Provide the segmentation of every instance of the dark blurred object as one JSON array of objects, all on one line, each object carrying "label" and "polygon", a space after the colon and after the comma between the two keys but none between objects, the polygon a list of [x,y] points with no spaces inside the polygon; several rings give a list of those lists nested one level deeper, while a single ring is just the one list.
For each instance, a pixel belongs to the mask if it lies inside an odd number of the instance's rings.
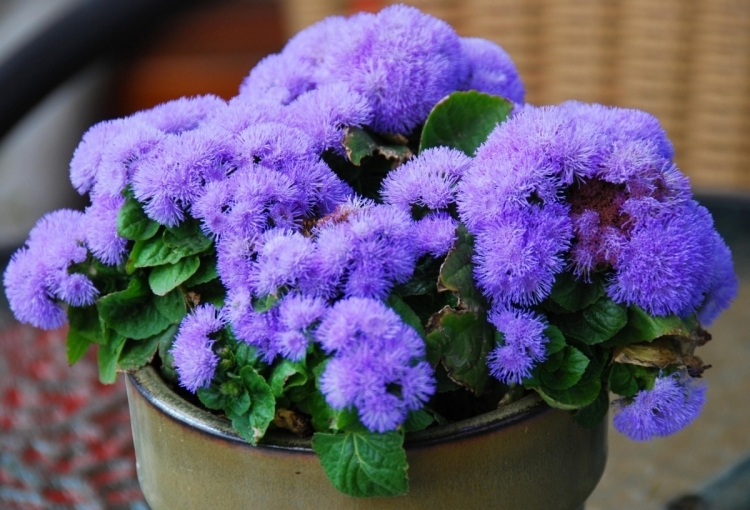
[{"label": "dark blurred object", "polygon": [[52,90],[97,58],[119,45],[141,38],[161,22],[164,18],[175,10],[184,8],[193,2],[189,0],[87,0],[72,6],[70,10],[34,39],[25,45],[0,65],[0,138],[4,135],[32,108]]},{"label": "dark blurred object", "polygon": [[227,99],[237,94],[240,83],[260,59],[281,49],[285,42],[282,16],[278,2],[267,0],[203,2],[174,16],[161,26],[159,32],[139,46],[136,53],[126,55],[114,79],[113,101],[114,115],[125,115],[177,97],[204,94],[214,94]]},{"label": "dark blurred object", "polygon": [[667,510],[746,510],[750,508],[750,456],[728,469],[709,482],[696,493],[682,496],[668,503]]}]

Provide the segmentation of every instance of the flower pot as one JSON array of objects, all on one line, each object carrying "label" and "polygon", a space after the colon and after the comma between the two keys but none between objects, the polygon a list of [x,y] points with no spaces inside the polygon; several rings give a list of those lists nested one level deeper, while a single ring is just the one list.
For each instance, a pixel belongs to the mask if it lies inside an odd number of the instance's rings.
[{"label": "flower pot", "polygon": [[173,392],[151,366],[127,376],[127,387],[137,461],[138,478],[147,501],[153,510],[179,510],[217,508],[304,509],[464,509],[573,510],[581,507],[598,482],[605,467],[607,449],[606,420],[592,430],[579,427],[566,412],[550,408],[535,395],[529,395],[501,409],[467,420],[411,434],[406,439],[410,493],[402,497],[358,499],[339,493],[328,481],[308,440],[280,432],[269,432],[258,447],[251,446],[232,430],[229,421],[189,403]]}]

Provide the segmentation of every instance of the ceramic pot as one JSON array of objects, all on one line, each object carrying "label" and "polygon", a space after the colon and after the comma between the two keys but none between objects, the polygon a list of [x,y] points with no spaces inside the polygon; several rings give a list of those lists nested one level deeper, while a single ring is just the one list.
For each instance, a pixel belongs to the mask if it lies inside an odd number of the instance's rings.
[{"label": "ceramic pot", "polygon": [[192,405],[173,392],[151,366],[127,376],[127,387],[137,461],[137,471],[142,490],[152,510],[270,509],[431,509],[573,510],[581,508],[598,482],[605,467],[607,447],[606,420],[595,429],[583,429],[573,422],[568,413],[548,407],[535,395],[529,395],[499,410],[470,419],[408,435],[406,441],[410,493],[399,497],[358,499],[339,493],[328,481],[308,439],[301,439],[281,431],[269,432],[258,447],[251,446],[233,431],[228,420]]}]

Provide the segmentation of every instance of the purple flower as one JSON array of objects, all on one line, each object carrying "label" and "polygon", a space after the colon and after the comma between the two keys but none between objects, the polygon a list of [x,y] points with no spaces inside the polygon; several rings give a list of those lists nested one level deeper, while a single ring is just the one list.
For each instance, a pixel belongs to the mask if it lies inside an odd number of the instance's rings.
[{"label": "purple flower", "polygon": [[[239,171],[232,175],[232,182],[227,186],[234,191],[230,209],[227,214],[227,229],[235,234],[250,238],[260,234],[270,227],[295,229],[303,216],[300,203],[305,201],[300,196],[300,192],[288,177],[279,172],[253,165],[250,169]],[[214,211],[218,215],[224,208]]]},{"label": "purple flower", "polygon": [[98,194],[119,195],[131,181],[133,174],[142,162],[158,154],[158,149],[167,135],[155,128],[132,117],[124,120],[119,134],[112,139],[104,149],[96,178],[94,192]]},{"label": "purple flower", "polygon": [[488,365],[493,376],[507,384],[515,383],[520,384],[523,379],[531,375],[531,369],[539,362],[544,360],[546,356],[545,350],[548,340],[544,333],[547,326],[543,319],[532,312],[509,308],[500,308],[493,311],[489,319],[503,335],[503,344],[496,347],[488,356]]},{"label": "purple flower", "polygon": [[344,128],[352,126],[361,127],[370,123],[373,115],[369,104],[360,94],[353,92],[343,83],[333,83],[309,92],[300,96],[292,103],[288,107],[291,123],[306,133],[313,141],[315,151],[321,153],[327,149],[332,149],[343,156],[344,152],[342,142]]},{"label": "purple flower", "polygon": [[426,149],[420,155],[394,170],[388,173],[383,181],[380,194],[385,203],[394,205],[406,211],[410,211],[413,205],[434,210],[444,209],[455,202],[455,186],[471,162],[469,158],[459,151],[445,147]]},{"label": "purple flower", "polygon": [[623,248],[614,267],[616,271],[607,288],[608,295],[616,302],[639,305],[653,315],[684,314],[692,313],[703,302],[703,295],[709,288],[713,274],[712,264],[714,260],[713,246],[715,238],[712,219],[707,210],[694,202],[690,202],[671,214],[663,214],[645,218],[633,228],[628,242]]},{"label": "purple flower", "polygon": [[115,265],[122,262],[126,253],[127,240],[118,235],[116,221],[119,210],[125,202],[125,198],[119,195],[112,196],[107,194],[95,194],[91,196],[92,204],[85,210],[85,240],[88,247],[95,256],[104,263],[110,265]]},{"label": "purple flower", "polygon": [[566,207],[561,204],[552,204],[545,207],[531,206],[524,210],[508,210],[476,236],[475,255],[475,278],[482,291],[497,304],[515,304],[525,306],[536,304],[549,295],[556,274],[564,268],[564,253],[570,245],[572,230]]},{"label": "purple flower", "polygon": [[292,163],[296,163],[301,160],[308,161],[318,159],[313,150],[313,142],[307,134],[296,128],[277,122],[267,122],[252,125],[238,135],[236,148],[245,165],[258,164],[267,168],[283,172]]},{"label": "purple flower", "polygon": [[292,330],[306,330],[312,327],[316,322],[320,320],[326,310],[326,304],[323,299],[301,295],[287,295],[282,301],[279,306],[279,320],[281,325],[286,328]]},{"label": "purple flower", "polygon": [[300,295],[288,295],[280,302],[278,315],[280,330],[276,337],[276,343],[281,354],[292,361],[301,361],[305,356],[312,337],[311,330],[321,318],[326,310],[326,303],[322,299]]},{"label": "purple flower", "polygon": [[418,9],[401,5],[395,5],[383,9],[374,18],[366,17],[367,23],[358,23],[356,32],[339,46],[327,65],[330,77],[348,85],[350,89],[363,95],[370,103],[374,116],[371,127],[377,131],[391,133],[407,133],[424,121],[432,108],[439,100],[457,89],[464,82],[467,71],[462,55],[459,38],[450,26],[438,19],[421,13]]},{"label": "purple flower", "polygon": [[211,336],[223,328],[226,322],[221,312],[210,304],[202,304],[195,308],[182,322],[175,338],[171,352],[174,357],[174,362],[181,386],[194,393],[200,388],[205,387],[210,384],[219,361],[218,357],[211,349],[216,340]]},{"label": "purple flower", "polygon": [[311,64],[288,54],[274,54],[266,57],[258,63],[240,85],[239,96],[262,97],[270,103],[285,105],[290,103],[300,95],[315,87],[314,76],[315,72]]},{"label": "purple flower", "polygon": [[711,325],[721,312],[727,309],[738,293],[739,281],[734,271],[731,252],[719,235],[714,234],[714,248],[711,266],[713,270],[711,282],[703,303],[697,311],[699,320],[706,326]]},{"label": "purple flower", "polygon": [[352,216],[345,227],[352,231],[352,243],[348,268],[348,277],[345,287],[346,296],[368,297],[384,299],[395,283],[403,283],[412,275],[416,261],[416,248],[412,241],[413,225],[406,214],[395,208],[383,205],[378,205],[361,211]]},{"label": "purple flower", "polygon": [[239,288],[248,289],[252,264],[252,260],[255,254],[253,247],[254,241],[245,237],[240,235],[229,234],[221,237],[216,243],[217,253],[217,272],[221,281],[227,289],[231,290]]},{"label": "purple flower", "polygon": [[228,211],[229,212],[233,203],[234,193],[234,179],[227,179],[227,180],[208,182],[203,190],[203,194],[193,204],[191,210],[192,216],[197,219],[201,220],[201,227],[205,235],[216,238],[227,230],[229,219]]},{"label": "purple flower", "polygon": [[13,255],[4,275],[4,283],[10,307],[17,319],[43,329],[54,329],[65,323],[65,313],[56,300],[61,300],[74,306],[83,306],[92,304],[99,292],[85,275],[68,272],[71,265],[84,262],[87,257],[87,251],[84,245],[84,215],[77,211],[64,209],[47,214],[40,219],[30,233],[25,247],[20,249]]},{"label": "purple flower", "polygon": [[63,325],[66,321],[65,311],[49,294],[46,284],[46,268],[43,262],[39,261],[35,253],[26,248],[22,248],[13,254],[4,274],[4,285],[10,308],[16,318],[20,321],[42,329],[54,329]]},{"label": "purple flower", "polygon": [[101,122],[91,127],[84,135],[73,155],[70,165],[70,180],[77,191],[81,194],[88,192],[95,184],[102,160],[104,151],[115,138],[119,135],[126,123],[124,119],[119,119]]},{"label": "purple flower", "polygon": [[491,41],[479,38],[461,38],[461,47],[464,57],[469,62],[470,72],[466,89],[474,90],[504,97],[516,103],[524,103],[525,89],[515,65],[503,48]]},{"label": "purple flower", "polygon": [[224,100],[214,95],[203,95],[205,96],[184,97],[160,104],[151,109],[136,113],[133,118],[152,126],[161,131],[168,134],[175,134],[193,130],[197,128],[226,104]]},{"label": "purple flower", "polygon": [[212,117],[206,121],[206,125],[218,130],[226,132],[226,136],[230,138],[236,135],[255,124],[276,121],[283,113],[283,106],[276,104],[270,103],[254,96],[234,96],[225,106],[218,109]]},{"label": "purple flower", "polygon": [[430,366],[422,360],[425,351],[423,341],[413,329],[403,324],[397,314],[379,301],[363,298],[350,298],[337,302],[324,317],[316,333],[316,337],[326,351],[336,355],[329,361],[320,379],[321,390],[329,404],[336,409],[355,407],[363,424],[372,431],[382,432],[393,430],[406,419],[408,411],[419,409],[435,390],[435,383]]},{"label": "purple flower", "polygon": [[705,384],[699,383],[682,373],[676,373],[669,376],[658,377],[652,390],[640,390],[632,399],[621,399],[612,403],[616,413],[612,422],[619,432],[636,441],[647,441],[655,437],[670,435],[684,428],[694,421],[700,413],[705,402]]},{"label": "purple flower", "polygon": [[456,230],[458,226],[458,222],[445,212],[439,212],[437,213],[432,213],[416,223],[414,228],[415,242],[417,246],[417,251],[419,255],[429,254],[436,258],[444,256],[452,247],[457,237]]},{"label": "purple flower", "polygon": [[234,154],[231,145],[222,138],[222,133],[215,130],[201,128],[178,135],[172,135],[166,138],[158,155],[143,162],[134,173],[132,187],[136,198],[145,205],[144,209],[148,216],[160,223],[169,226],[174,226],[184,219],[184,211],[203,194],[206,183],[223,179],[229,169],[233,167]]},{"label": "purple flower", "polygon": [[372,23],[374,15],[367,13],[362,13],[346,18],[339,16],[330,16],[317,23],[306,28],[295,35],[284,48],[283,53],[287,61],[301,62],[304,69],[309,69],[312,83],[318,84],[336,82],[336,76],[329,76],[328,62],[345,41],[361,30],[367,25]]},{"label": "purple flower", "polygon": [[257,250],[257,259],[251,269],[250,278],[251,286],[256,296],[263,296],[269,294],[277,294],[282,286],[293,287],[308,269],[313,247],[311,240],[298,233],[279,229],[275,229],[267,232],[259,242],[260,246]]},{"label": "purple flower", "polygon": [[250,345],[257,347],[264,361],[271,362],[279,352],[279,347],[277,339],[278,333],[282,330],[279,324],[277,307],[262,313],[256,312],[253,308],[252,295],[247,288],[237,287],[228,293],[224,310],[227,318],[237,338]]}]

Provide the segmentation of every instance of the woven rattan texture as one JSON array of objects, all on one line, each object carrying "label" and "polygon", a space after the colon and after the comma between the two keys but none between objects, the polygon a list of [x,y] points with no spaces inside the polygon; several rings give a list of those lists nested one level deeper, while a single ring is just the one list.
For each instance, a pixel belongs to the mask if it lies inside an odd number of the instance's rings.
[{"label": "woven rattan texture", "polygon": [[[552,104],[571,99],[644,109],[658,116],[676,147],[678,165],[692,178],[694,185],[704,189],[750,190],[750,6],[750,0],[404,0],[411,4],[450,23],[462,35],[484,37],[498,42],[512,55],[527,86],[528,101],[534,104]],[[373,10],[399,0],[323,0],[312,2],[305,0],[284,0],[286,11],[296,13],[287,23],[290,34],[326,15],[348,13],[355,7]]]}]

